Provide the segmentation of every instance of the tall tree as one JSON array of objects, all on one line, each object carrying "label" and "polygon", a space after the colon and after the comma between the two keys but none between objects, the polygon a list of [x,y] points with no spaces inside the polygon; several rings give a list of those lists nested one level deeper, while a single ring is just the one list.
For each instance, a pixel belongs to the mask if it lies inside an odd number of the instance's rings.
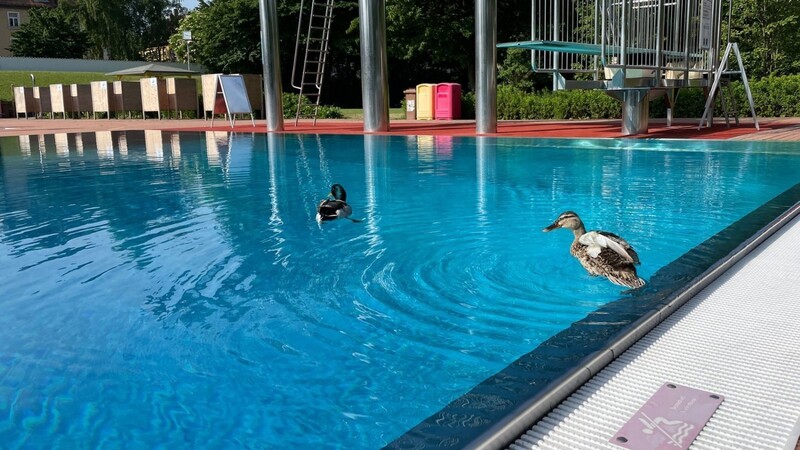
[{"label": "tall tree", "polygon": [[[192,59],[204,65],[212,72],[243,73],[261,73],[260,31],[258,0],[215,0],[210,2],[201,1],[196,9],[189,13],[180,23],[179,31],[192,31],[193,42],[191,47]],[[181,34],[177,33],[169,39],[171,46],[179,57],[185,58],[185,47]]]},{"label": "tall tree", "polygon": [[106,59],[138,59],[142,50],[151,47],[166,45],[168,37],[173,33],[177,24],[176,15],[186,14],[178,0],[69,0],[76,9],[82,25],[89,37],[91,56]]},{"label": "tall tree", "polygon": [[[783,75],[800,73],[800,48],[797,44],[800,39],[800,1],[794,0],[735,0],[733,4],[731,31],[731,40],[739,44],[747,73],[755,78],[770,75]],[[722,35],[726,36],[727,24]]]},{"label": "tall tree", "polygon": [[39,7],[30,9],[29,21],[21,26],[19,30],[13,34],[11,44],[8,49],[15,56],[59,58],[82,58],[87,48],[86,44],[87,38],[86,34],[80,27],[78,19],[74,12],[64,7],[60,6],[56,8]]}]

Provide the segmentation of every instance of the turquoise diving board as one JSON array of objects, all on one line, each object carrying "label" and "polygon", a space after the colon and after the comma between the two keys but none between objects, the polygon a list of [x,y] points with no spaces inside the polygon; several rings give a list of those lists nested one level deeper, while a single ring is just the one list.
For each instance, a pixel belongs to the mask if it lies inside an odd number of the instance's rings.
[{"label": "turquoise diving board", "polygon": [[[497,44],[497,48],[520,48],[541,51],[547,51],[563,53],[569,53],[598,56],[602,56],[602,46],[599,44],[593,44],[559,41],[536,40],[534,41],[525,41],[503,43]],[[626,49],[628,55],[639,54],[654,54],[656,50],[630,47]],[[685,58],[686,54],[682,52],[672,51],[662,51],[663,56],[673,58]],[[606,55],[619,55],[622,49],[618,46],[606,46]],[[701,53],[691,53],[688,57],[695,59],[704,57]]]},{"label": "turquoise diving board", "polygon": [[521,48],[542,51],[548,51],[564,53],[571,53],[601,56],[601,45],[558,41],[549,41],[537,40],[535,41],[528,41],[501,43],[496,46],[499,48]]}]

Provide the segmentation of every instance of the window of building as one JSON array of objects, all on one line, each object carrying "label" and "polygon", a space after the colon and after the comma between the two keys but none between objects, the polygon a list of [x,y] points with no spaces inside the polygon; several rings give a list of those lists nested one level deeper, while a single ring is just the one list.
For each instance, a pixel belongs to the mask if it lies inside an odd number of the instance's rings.
[{"label": "window of building", "polygon": [[20,17],[19,12],[8,12],[8,23],[10,28],[18,28],[20,25]]}]

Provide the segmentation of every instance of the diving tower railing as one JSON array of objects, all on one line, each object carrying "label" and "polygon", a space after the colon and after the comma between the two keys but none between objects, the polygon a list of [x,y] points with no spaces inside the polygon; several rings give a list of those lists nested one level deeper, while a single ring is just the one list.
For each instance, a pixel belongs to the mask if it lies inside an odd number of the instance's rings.
[{"label": "diving tower railing", "polygon": [[531,41],[498,44],[498,48],[520,48],[532,50],[531,61],[533,71],[553,74],[554,89],[601,89],[623,103],[622,132],[627,135],[647,132],[649,119],[649,100],[663,96],[667,99],[667,122],[671,126],[672,112],[680,87],[711,87],[720,63],[721,24],[723,0],[533,0]]}]

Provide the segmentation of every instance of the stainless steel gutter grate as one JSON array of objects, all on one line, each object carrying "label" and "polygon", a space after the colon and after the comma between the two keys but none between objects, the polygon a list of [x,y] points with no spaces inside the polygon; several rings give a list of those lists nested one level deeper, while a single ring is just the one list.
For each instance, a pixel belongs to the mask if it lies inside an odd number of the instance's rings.
[{"label": "stainless steel gutter grate", "polygon": [[712,283],[590,380],[508,448],[513,450],[534,449],[621,449],[608,441],[663,383],[667,381],[719,393],[725,400],[694,442],[691,449],[794,449],[800,432],[800,276],[800,216],[792,221]]}]

